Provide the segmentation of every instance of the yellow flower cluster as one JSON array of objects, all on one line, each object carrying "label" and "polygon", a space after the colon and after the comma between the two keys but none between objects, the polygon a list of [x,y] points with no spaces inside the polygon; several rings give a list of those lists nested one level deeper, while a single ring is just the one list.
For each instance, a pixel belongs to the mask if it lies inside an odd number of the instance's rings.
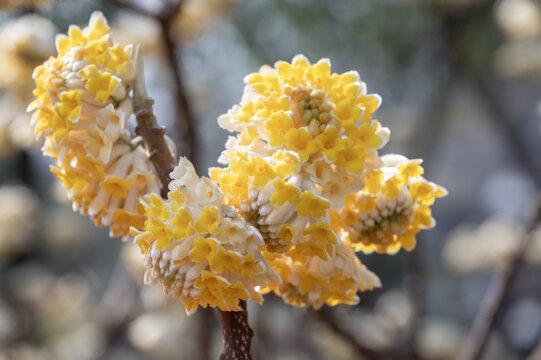
[{"label": "yellow flower cluster", "polygon": [[[333,173],[339,169],[345,169],[348,173],[356,175],[361,174],[367,161],[372,157],[377,156],[376,149],[380,148],[388,138],[388,133],[378,122],[372,119],[372,115],[379,105],[380,96],[366,94],[366,87],[355,71],[342,74],[331,73],[330,62],[324,58],[312,66],[305,57],[297,55],[291,63],[277,62],[273,68],[263,66],[258,73],[250,74],[245,78],[246,86],[242,102],[218,119],[220,125],[231,131],[240,132],[240,136],[248,146],[257,141],[264,142],[271,153],[279,149],[288,150],[297,154],[301,163],[319,163],[320,171]],[[314,181],[324,187],[328,179],[314,174]]]},{"label": "yellow flower cluster", "polygon": [[446,189],[426,180],[421,176],[424,170],[421,166],[421,160],[410,160],[400,155],[386,155],[382,157],[384,167],[370,171],[364,177],[365,187],[357,193],[348,195],[345,200],[345,205],[333,218],[333,228],[338,232],[342,233],[342,237],[357,249],[366,253],[376,252],[393,254],[401,249],[412,250],[416,244],[415,235],[421,230],[433,227],[435,222],[431,215],[430,207],[436,198],[447,195]]},{"label": "yellow flower cluster", "polygon": [[300,306],[312,306],[317,310],[323,305],[335,306],[342,303],[356,304],[360,301],[356,292],[370,290],[381,285],[378,277],[364,266],[355,255],[348,244],[341,242],[336,248],[336,255],[330,260],[323,260],[318,257],[311,257],[302,263],[296,263],[290,256],[271,253],[267,253],[266,257],[270,266],[278,271],[282,280],[282,284],[270,284],[265,288],[264,292],[272,291],[283,298],[289,304]]},{"label": "yellow flower cluster", "polygon": [[8,91],[17,95],[22,101],[27,103],[31,101],[32,91],[33,87],[28,80],[31,77],[33,69],[44,61],[54,53],[54,37],[57,31],[55,25],[48,19],[35,14],[25,15],[4,23],[0,29],[0,86],[4,91]]},{"label": "yellow flower cluster", "polygon": [[[220,160],[228,168],[211,170],[211,177],[220,184],[228,203],[236,207],[242,215],[260,230],[265,240],[269,252],[284,252],[298,244],[296,253],[304,252],[302,256],[318,255],[324,260],[333,255],[332,245],[337,243],[336,235],[331,230],[323,242],[317,239],[307,230],[314,226],[330,226],[329,209],[342,206],[344,196],[362,188],[362,171],[380,164],[376,150],[388,140],[388,131],[372,118],[372,114],[379,105],[380,99],[378,95],[367,95],[365,84],[360,81],[357,73],[331,74],[329,61],[324,59],[312,66],[304,56],[296,56],[291,63],[277,62],[274,68],[263,66],[260,71],[245,78],[246,86],[242,102],[218,119],[220,126],[240,134],[230,138]],[[302,245],[298,241],[311,242]]]},{"label": "yellow flower cluster", "polygon": [[268,266],[259,248],[264,245],[263,239],[256,229],[238,216],[234,208],[225,204],[223,195],[217,184],[208,178],[199,178],[190,162],[182,157],[171,175],[172,181],[169,186],[168,199],[164,200],[155,194],[146,195],[144,202],[146,220],[143,231],[131,230],[136,242],[145,256],[145,282],[150,283],[160,283],[167,294],[179,298],[184,304],[189,315],[195,312],[199,306],[205,307],[210,306],[226,311],[240,311],[239,300],[252,300],[260,303],[264,300],[256,288],[265,286],[269,283],[279,283],[280,279],[277,273]]},{"label": "yellow flower cluster", "polygon": [[[394,253],[403,247],[409,250],[415,245],[415,233],[434,225],[429,209],[435,198],[446,195],[444,189],[423,179],[420,161],[410,161],[400,156],[379,157],[378,151],[388,140],[390,132],[372,117],[380,102],[379,96],[366,94],[366,86],[355,72],[331,73],[329,61],[325,59],[311,65],[304,56],[296,56],[291,63],[277,62],[274,67],[264,66],[257,73],[248,75],[242,101],[217,120],[221,127],[239,134],[229,139],[219,161],[228,167],[210,170],[211,177],[220,184],[228,203],[237,208],[240,214],[260,231],[266,243],[264,253],[270,265],[281,274],[282,285],[267,285],[266,291],[273,291],[291,303],[318,307],[325,303],[331,305],[357,302],[356,291],[379,286],[379,281],[360,264],[351,249]],[[358,274],[371,274],[373,278]]]},{"label": "yellow flower cluster", "polygon": [[138,199],[145,194],[159,191],[159,185],[152,166],[144,150],[136,139],[132,140],[125,123],[132,114],[132,101],[129,93],[133,86],[134,74],[131,46],[122,47],[113,42],[107,22],[101,13],[94,13],[87,28],[82,30],[75,26],[70,27],[68,36],[60,35],[56,38],[57,57],[52,57],[43,64],[35,69],[33,76],[36,82],[34,94],[37,98],[28,108],[34,111],[32,119],[36,135],[44,139],[43,152],[56,160],[50,169],[65,185],[76,209],[90,216],[98,226],[110,226],[111,236],[128,235],[130,226],[142,228],[145,217]]},{"label": "yellow flower cluster", "polygon": [[329,60],[322,60],[312,65],[302,56],[296,56],[291,63],[279,62],[245,78],[246,86],[242,102],[217,120],[221,126],[238,134],[229,139],[219,161],[226,167],[210,169],[210,178],[198,177],[191,163],[182,157],[172,173],[167,199],[160,198],[158,181],[140,140],[132,138],[125,125],[133,111],[131,93],[135,76],[131,46],[123,47],[112,41],[108,25],[101,14],[93,14],[87,28],[70,27],[68,36],[57,37],[58,58],[53,57],[34,71],[36,100],[30,105],[36,134],[44,139],[44,152],[56,160],[51,170],[66,186],[76,208],[92,217],[97,224],[111,227],[112,235],[132,235],[145,257],[145,283],[160,283],[167,294],[181,299],[190,315],[200,307],[216,307],[225,311],[240,310],[240,300],[262,301],[261,292],[272,291],[291,304],[320,308],[323,304],[358,303],[357,292],[380,286],[379,278],[358,261],[354,251],[393,253],[401,248],[412,249],[415,244],[415,233],[435,225],[429,210],[435,198],[446,195],[445,189],[424,180],[419,160],[410,160],[398,155],[379,156],[378,151],[388,140],[390,132],[371,117],[381,102],[378,95],[368,95],[357,73],[331,74]]},{"label": "yellow flower cluster", "polygon": [[229,167],[225,169],[214,169],[210,171],[212,178],[219,183],[230,204],[234,205],[242,217],[254,225],[262,235],[268,251],[282,253],[289,250],[293,247],[299,257],[316,256],[326,260],[334,255],[334,246],[338,240],[336,235],[330,228],[330,218],[327,211],[331,202],[318,194],[317,188],[305,184],[299,172],[299,160],[296,154],[280,149],[271,156],[263,157],[254,152],[225,151],[223,155],[229,157]]},{"label": "yellow flower cluster", "polygon": [[[224,129],[239,133],[234,137],[230,137],[219,161],[227,168],[210,170],[211,177],[219,183],[228,203],[236,208],[241,216],[257,228],[265,241],[265,255],[270,265],[282,276],[282,285],[269,285],[267,291],[273,291],[292,303],[319,306],[324,303],[355,302],[357,289],[368,289],[380,283],[368,281],[365,287],[364,277],[358,276],[361,266],[351,250],[349,256],[343,255],[346,248],[331,225],[331,211],[340,209],[347,195],[363,188],[363,173],[382,166],[377,151],[388,141],[389,131],[371,117],[381,102],[379,96],[366,94],[366,87],[356,72],[331,73],[329,60],[324,59],[312,65],[305,57],[298,55],[290,62],[277,62],[273,68],[266,66],[245,78],[246,85],[241,103],[236,105],[217,120]],[[307,283],[317,278],[313,289],[307,287]],[[339,275],[342,270],[347,273]]]}]

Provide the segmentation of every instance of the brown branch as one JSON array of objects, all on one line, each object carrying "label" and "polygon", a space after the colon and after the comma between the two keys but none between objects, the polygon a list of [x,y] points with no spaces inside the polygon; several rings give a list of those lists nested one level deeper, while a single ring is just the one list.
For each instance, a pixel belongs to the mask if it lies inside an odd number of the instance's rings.
[{"label": "brown branch", "polygon": [[531,240],[531,234],[537,225],[541,220],[541,195],[540,195],[533,215],[527,224],[522,235],[513,252],[508,259],[501,273],[496,274],[486,293],[476,318],[475,318],[464,348],[459,359],[464,360],[470,360],[479,359],[481,356],[489,336],[497,318],[502,311],[502,305],[520,265],[523,255]]},{"label": "brown branch", "polygon": [[195,166],[197,164],[196,151],[196,135],[194,129],[195,120],[193,114],[187,94],[182,74],[181,63],[180,49],[176,47],[175,42],[171,34],[171,30],[174,18],[181,9],[183,2],[182,0],[166,1],[162,9],[158,12],[154,13],[143,8],[128,0],[104,0],[114,5],[154,19],[159,22],[161,29],[167,61],[172,73],[173,90],[175,101],[176,112],[175,131],[178,138],[177,147],[184,144],[185,148],[184,155],[188,157]]},{"label": "brown branch", "polygon": [[[158,125],[157,121],[152,109],[153,101],[147,94],[144,80],[142,56],[137,48],[136,61],[136,76],[134,90],[134,111],[136,116],[137,124],[135,132],[142,137],[150,154],[150,159],[156,169],[162,185],[162,197],[166,197],[167,193],[168,185],[171,180],[169,175],[174,166],[175,162],[168,148],[164,137],[165,129]],[[220,315],[225,346],[225,350],[221,357],[222,360],[243,359],[251,359],[251,339],[253,336],[253,331],[249,326],[247,318],[246,301],[241,301],[242,311],[234,312],[220,311]]]},{"label": "brown branch", "polygon": [[173,158],[165,142],[165,128],[159,126],[152,110],[143,109],[135,110],[137,122],[135,133],[143,138],[146,146],[149,152],[149,158],[154,165],[155,168],[161,183],[161,193],[164,198],[166,196],[168,189],[168,185],[171,180],[169,173],[173,170],[175,163]]},{"label": "brown branch", "polygon": [[135,131],[135,133],[143,138],[146,147],[149,154],[149,158],[153,164],[158,175],[161,185],[161,194],[165,199],[168,189],[168,185],[171,180],[169,175],[173,169],[175,164],[175,160],[170,152],[165,140],[165,128],[158,124],[152,107],[154,102],[147,94],[146,89],[143,71],[143,62],[141,54],[137,48],[136,61],[136,76],[134,90],[134,112],[136,116],[137,125]]},{"label": "brown branch", "polygon": [[220,311],[220,318],[222,325],[222,332],[224,340],[224,352],[220,355],[220,360],[252,360],[251,349],[251,340],[254,335],[253,331],[249,326],[246,307],[246,301],[241,300],[240,305],[242,309],[241,311]]},{"label": "brown branch", "polygon": [[[162,186],[161,191],[162,197],[166,197],[168,185],[171,180],[169,174],[173,169],[175,162],[165,142],[165,129],[158,124],[152,108],[154,101],[147,95],[143,73],[142,56],[137,49],[136,59],[137,73],[134,89],[134,110],[137,122],[135,133],[143,138],[151,160],[157,172]],[[157,19],[161,24],[169,62],[173,71],[175,80],[178,115],[183,119],[184,133],[183,139],[188,145],[188,155],[194,163],[195,135],[193,129],[193,119],[188,99],[185,92],[179,66],[180,59],[175,51],[175,46],[170,33],[171,22],[175,13],[179,11],[182,1],[178,0],[167,3],[159,14],[151,14],[127,1],[119,0],[110,0],[111,2],[137,12]],[[225,349],[220,358],[224,360],[235,359],[251,359],[251,340],[254,334],[248,323],[246,301],[241,301],[242,311],[234,312],[220,311]]]}]

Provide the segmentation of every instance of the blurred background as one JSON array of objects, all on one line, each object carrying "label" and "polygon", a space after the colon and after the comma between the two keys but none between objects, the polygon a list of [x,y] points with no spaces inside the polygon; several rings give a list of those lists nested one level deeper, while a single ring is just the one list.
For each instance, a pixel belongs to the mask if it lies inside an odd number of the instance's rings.
[{"label": "blurred background", "polygon": [[[383,288],[361,294],[360,305],[323,308],[320,312],[288,306],[272,295],[266,295],[264,306],[249,304],[249,319],[256,333],[253,349],[256,359],[342,359],[377,358],[370,350],[398,359],[455,359],[464,342],[490,281],[510,256],[535,205],[536,194],[541,185],[540,134],[541,88],[541,4],[535,0],[183,0],[179,7],[164,0],[48,0],[0,0],[0,360],[31,360],[216,359],[223,346],[216,313],[201,310],[188,319],[181,303],[164,296],[160,287],[142,286],[142,256],[134,245],[109,238],[106,230],[94,227],[90,220],[72,211],[63,189],[48,170],[49,160],[41,156],[25,108],[32,98],[32,69],[55,53],[54,36],[72,24],[85,26],[92,11],[103,10],[113,30],[113,37],[122,44],[139,43],[143,48],[149,93],[156,99],[155,112],[182,154],[190,155],[201,175],[206,175],[208,166],[215,166],[228,134],[217,126],[216,118],[241,100],[244,76],[267,64],[305,54],[313,63],[323,57],[331,59],[333,72],[358,70],[370,93],[379,93],[384,100],[375,117],[391,130],[391,140],[381,153],[401,153],[411,158],[423,158],[426,178],[446,187],[451,195],[435,203],[434,213],[438,226],[419,235],[416,251],[392,256],[358,254],[364,264],[381,277]],[[484,359],[525,359],[534,351],[541,334],[541,230],[534,231],[524,261],[505,296]]]}]

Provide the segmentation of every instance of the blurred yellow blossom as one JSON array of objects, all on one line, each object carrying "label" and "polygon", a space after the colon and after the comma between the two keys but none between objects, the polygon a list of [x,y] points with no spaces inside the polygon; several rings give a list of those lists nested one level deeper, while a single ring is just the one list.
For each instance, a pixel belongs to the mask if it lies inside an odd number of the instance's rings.
[{"label": "blurred yellow blossom", "polygon": [[[494,217],[486,220],[478,226],[468,225],[462,225],[454,229],[447,238],[443,252],[443,258],[448,266],[455,272],[462,275],[483,271],[491,271],[502,268],[513,252],[520,236],[520,228],[516,222],[502,218]],[[532,265],[541,265],[541,227],[531,234],[532,238],[528,248],[525,252],[525,260]]]},{"label": "blurred yellow blossom", "polygon": [[39,7],[49,5],[62,0],[3,0],[0,4],[0,10],[7,11],[12,10],[16,10],[22,8],[26,8]]},{"label": "blurred yellow blossom", "polygon": [[50,20],[35,14],[21,16],[3,23],[0,30],[0,109],[2,114],[0,118],[0,157],[8,155],[19,149],[25,149],[33,146],[36,142],[30,122],[30,115],[25,112],[26,104],[32,100],[32,81],[30,81],[34,67],[41,63],[54,53],[54,37],[57,29]]},{"label": "blurred yellow blossom", "polygon": [[173,20],[173,27],[172,31],[175,37],[179,41],[186,41],[200,34],[206,28],[214,24],[222,17],[230,11],[240,0],[188,0],[183,3],[181,11],[179,11]]},{"label": "blurred yellow blossom", "polygon": [[495,64],[496,68],[501,75],[508,77],[513,77],[533,75],[538,76],[541,74],[541,66],[539,66],[541,55],[540,36],[541,38],[541,10],[538,4],[533,0],[503,0],[495,4],[495,17],[498,24],[506,36],[508,40],[501,45],[495,52]]},{"label": "blurred yellow blossom", "polygon": [[2,185],[0,188],[0,203],[5,205],[0,207],[0,258],[23,252],[31,245],[32,236],[36,226],[35,218],[38,208],[38,201],[36,195],[29,189],[21,185]]}]

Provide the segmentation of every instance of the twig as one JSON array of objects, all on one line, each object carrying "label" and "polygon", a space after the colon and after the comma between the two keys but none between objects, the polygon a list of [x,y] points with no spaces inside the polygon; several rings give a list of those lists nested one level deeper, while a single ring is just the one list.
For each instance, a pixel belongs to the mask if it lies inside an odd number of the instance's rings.
[{"label": "twig", "polygon": [[136,116],[137,126],[134,132],[143,138],[146,148],[150,155],[149,157],[155,168],[161,183],[161,191],[162,197],[166,197],[168,189],[168,185],[171,180],[169,175],[173,169],[175,161],[165,141],[165,128],[158,124],[152,108],[154,102],[147,94],[143,72],[143,62],[141,54],[137,48],[136,61],[136,75],[134,90],[134,112]]},{"label": "twig", "polygon": [[[158,125],[157,121],[152,109],[153,101],[147,94],[143,73],[143,65],[142,56],[137,48],[136,61],[136,75],[134,90],[134,111],[136,116],[137,124],[135,132],[142,137],[150,154],[150,158],[156,169],[162,185],[162,197],[166,197],[168,185],[171,180],[169,174],[172,170],[174,165],[174,160],[168,148],[164,137],[165,129]],[[230,360],[251,359],[251,339],[253,336],[253,331],[249,326],[247,318],[246,301],[241,301],[242,311],[232,312],[220,311],[220,315],[225,346],[225,350],[221,357],[224,360]]]},{"label": "twig", "polygon": [[472,360],[480,358],[496,319],[502,310],[502,304],[505,297],[516,274],[522,259],[523,255],[531,240],[531,233],[541,220],[541,196],[540,194],[535,210],[534,214],[527,224],[522,235],[513,252],[508,259],[502,272],[498,274],[496,274],[486,293],[481,305],[480,309],[474,321],[468,337],[463,351],[460,357],[461,360]]},{"label": "twig", "polygon": [[251,340],[254,335],[253,331],[250,327],[248,322],[246,306],[246,302],[241,299],[240,304],[242,310],[234,312],[232,311],[220,311],[220,318],[222,325],[222,332],[225,344],[224,352],[220,355],[220,360],[252,360],[251,349]]},{"label": "twig", "polygon": [[154,19],[159,22],[161,28],[162,38],[165,44],[166,59],[172,72],[173,78],[174,93],[177,119],[174,123],[176,126],[176,133],[178,137],[177,146],[185,143],[185,148],[184,155],[188,157],[195,166],[197,164],[196,153],[196,135],[194,129],[194,118],[183,80],[181,68],[181,57],[179,53],[180,49],[175,46],[175,42],[171,34],[171,29],[175,16],[181,9],[183,2],[182,0],[167,1],[163,7],[159,12],[151,12],[127,0],[104,0],[114,5]]}]

